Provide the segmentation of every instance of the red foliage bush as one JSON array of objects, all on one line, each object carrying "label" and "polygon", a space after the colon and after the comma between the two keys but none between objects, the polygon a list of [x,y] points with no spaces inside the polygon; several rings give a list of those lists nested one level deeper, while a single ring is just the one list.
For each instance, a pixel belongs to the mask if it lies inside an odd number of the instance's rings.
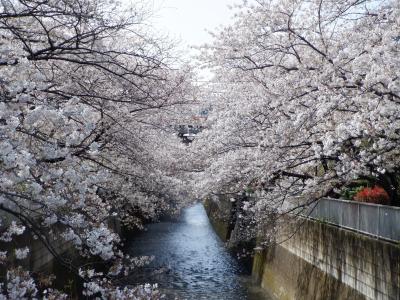
[{"label": "red foliage bush", "polygon": [[361,202],[373,203],[378,204],[389,204],[389,202],[390,198],[388,194],[382,187],[378,186],[374,186],[373,188],[365,187],[354,196],[354,200]]}]

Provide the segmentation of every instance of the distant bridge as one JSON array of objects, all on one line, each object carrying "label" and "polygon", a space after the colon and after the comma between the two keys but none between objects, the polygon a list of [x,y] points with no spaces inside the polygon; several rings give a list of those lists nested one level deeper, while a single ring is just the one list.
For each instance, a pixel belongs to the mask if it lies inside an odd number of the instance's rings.
[{"label": "distant bridge", "polygon": [[175,125],[175,129],[178,133],[178,136],[182,139],[184,143],[191,143],[199,132],[201,132],[204,128],[203,126],[199,125],[177,125],[176,127]]}]

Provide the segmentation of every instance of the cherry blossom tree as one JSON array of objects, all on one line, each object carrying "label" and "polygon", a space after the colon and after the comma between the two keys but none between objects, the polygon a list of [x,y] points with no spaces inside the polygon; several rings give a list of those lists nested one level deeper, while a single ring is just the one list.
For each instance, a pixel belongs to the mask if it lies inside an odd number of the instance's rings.
[{"label": "cherry blossom tree", "polygon": [[206,197],[208,193],[251,196],[244,206],[257,225],[268,216],[279,216],[295,212],[324,196],[334,195],[355,178],[371,178],[386,186],[393,199],[398,199],[398,188],[395,178],[399,171],[400,71],[400,6],[398,1],[342,0],[290,0],[278,1],[257,0],[243,3],[239,8],[233,23],[216,34],[214,43],[205,47],[201,58],[215,71],[215,77],[204,90],[213,109],[208,120],[208,129],[201,134],[193,144],[197,150],[194,162],[202,171],[197,177],[198,197]]},{"label": "cherry blossom tree", "polygon": [[[141,227],[143,219],[151,219],[166,211],[178,209],[183,203],[183,194],[178,190],[184,185],[176,166],[176,154],[185,149],[172,129],[179,116],[180,107],[189,103],[192,97],[191,69],[184,67],[180,70],[172,68],[175,59],[172,45],[154,35],[144,22],[147,12],[144,2],[129,6],[119,2],[103,0],[2,0],[0,7],[0,210],[1,232],[0,239],[3,244],[12,242],[16,236],[26,233],[33,235],[65,266],[79,274],[85,281],[84,294],[100,296],[105,299],[156,299],[159,295],[153,285],[129,289],[115,286],[114,279],[145,263],[147,258],[131,258],[120,251],[120,237],[106,225],[111,217],[118,217],[127,225]],[[29,247],[0,252],[0,264],[8,269],[4,283],[0,288],[0,298],[20,299],[35,298],[61,299],[66,296],[54,289],[39,290],[29,272],[18,266],[11,266],[12,256],[23,261],[29,254]],[[61,237],[75,246],[84,257],[94,256],[102,259],[109,268],[108,272],[99,273],[90,266],[82,267],[74,265],[71,260],[61,255],[52,243],[53,230],[57,226]]]}]

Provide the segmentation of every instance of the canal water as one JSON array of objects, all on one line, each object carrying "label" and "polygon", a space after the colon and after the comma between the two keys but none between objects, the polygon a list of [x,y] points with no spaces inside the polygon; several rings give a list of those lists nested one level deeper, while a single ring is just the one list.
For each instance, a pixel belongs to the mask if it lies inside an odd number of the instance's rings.
[{"label": "canal water", "polygon": [[213,300],[265,300],[270,299],[260,288],[252,285],[250,277],[242,266],[226,249],[223,243],[213,231],[205,211],[201,203],[184,210],[178,221],[167,221],[149,225],[147,230],[130,239],[127,245],[129,254],[133,256],[150,255],[155,257],[152,263],[144,268],[140,269],[133,275],[125,279],[127,284],[158,283],[160,291],[166,295],[166,299],[198,300],[202,299]]}]

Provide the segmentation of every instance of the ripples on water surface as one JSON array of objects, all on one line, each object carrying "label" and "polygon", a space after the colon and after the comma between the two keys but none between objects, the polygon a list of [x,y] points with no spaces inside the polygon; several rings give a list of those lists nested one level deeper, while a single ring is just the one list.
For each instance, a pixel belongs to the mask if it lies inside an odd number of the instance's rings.
[{"label": "ripples on water surface", "polygon": [[155,256],[155,260],[147,267],[127,279],[129,284],[144,283],[158,283],[160,290],[168,297],[165,299],[185,299],[240,300],[244,299],[253,300],[265,300],[269,298],[262,294],[261,290],[251,285],[249,277],[244,275],[244,271],[237,262],[226,250],[223,244],[216,235],[211,227],[202,204],[199,204],[184,211],[180,219],[175,222],[163,222],[149,225],[147,231],[141,233],[129,241],[128,252],[132,255],[141,256],[139,255]]}]

